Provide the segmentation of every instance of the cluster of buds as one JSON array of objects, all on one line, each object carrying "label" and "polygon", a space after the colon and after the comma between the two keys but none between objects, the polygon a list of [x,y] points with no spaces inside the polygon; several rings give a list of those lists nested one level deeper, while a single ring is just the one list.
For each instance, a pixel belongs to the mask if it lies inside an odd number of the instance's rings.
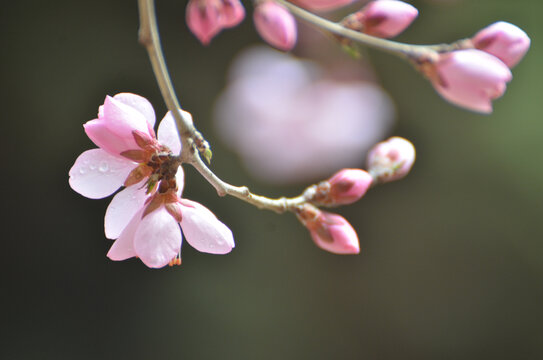
[{"label": "cluster of buds", "polygon": [[410,171],[415,159],[415,150],[413,146],[408,140],[397,137],[392,137],[386,141],[376,144],[368,154],[367,171],[360,169],[343,169],[338,172],[328,179],[307,188],[303,195],[307,202],[295,210],[296,214],[301,223],[308,229],[312,238],[316,245],[327,251],[338,254],[357,254],[360,250],[359,241],[356,232],[346,219],[339,215],[321,210],[317,207],[334,207],[351,204],[361,199],[372,185],[401,179]]},{"label": "cluster of buds", "polygon": [[459,50],[441,53],[434,59],[428,59],[419,63],[419,68],[430,80],[439,94],[448,101],[465,108],[482,113],[490,113],[492,109],[492,101],[502,96],[506,88],[506,83],[512,79],[511,69],[523,58],[530,46],[530,39],[524,31],[512,24],[501,21],[493,24],[481,30],[471,38],[458,43]]}]

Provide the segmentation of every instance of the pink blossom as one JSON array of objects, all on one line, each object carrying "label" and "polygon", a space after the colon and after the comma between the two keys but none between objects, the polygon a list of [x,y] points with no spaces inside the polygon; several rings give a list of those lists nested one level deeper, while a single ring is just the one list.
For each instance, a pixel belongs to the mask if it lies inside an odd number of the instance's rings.
[{"label": "pink blossom", "polygon": [[308,204],[297,213],[298,218],[309,231],[314,243],[319,247],[327,251],[337,254],[358,254],[360,251],[359,241],[356,232],[346,219],[339,215],[322,211]]},{"label": "pink blossom", "polygon": [[477,112],[486,113],[492,112],[492,100],[501,97],[506,89],[506,83],[512,79],[511,71],[501,60],[485,52],[474,49],[468,49],[441,54],[437,62],[430,64],[426,72],[439,94],[444,98],[452,103]]},{"label": "pink blossom", "polygon": [[385,92],[376,84],[359,80],[341,81],[326,77],[327,73],[315,63],[299,60],[291,56],[265,48],[255,48],[245,52],[235,60],[230,71],[229,84],[216,103],[215,118],[219,133],[231,148],[237,152],[252,175],[270,183],[287,183],[312,181],[323,178],[342,167],[350,168],[361,166],[366,153],[373,144],[384,137],[394,120],[394,110],[392,102]]},{"label": "pink blossom", "polygon": [[347,17],[344,21],[346,26],[354,30],[360,31],[373,36],[384,38],[389,38],[397,36],[405,30],[413,21],[418,15],[418,10],[410,4],[401,1],[393,0],[378,0],[369,2],[365,7],[356,13]]},{"label": "pink blossom", "polygon": [[296,43],[297,35],[297,29],[295,20],[292,14],[283,6],[271,0],[267,0],[258,3],[255,8],[253,16],[256,29],[260,36],[271,45],[281,50],[287,51],[292,49]]},{"label": "pink blossom", "polygon": [[[226,253],[234,247],[232,235],[229,229],[214,217],[212,213],[200,204],[181,198],[184,182],[184,175],[177,156],[181,151],[181,145],[173,117],[169,112],[159,124],[157,141],[153,128],[155,120],[153,108],[147,100],[138,95],[123,93],[107,98],[104,105],[100,107],[98,119],[87,122],[84,126],[88,135],[100,148],[86,151],[78,157],[70,172],[69,185],[77,192],[89,198],[102,198],[110,195],[123,185],[125,189],[116,194],[107,209],[104,223],[106,237],[117,240],[110,251],[110,257],[117,260],[134,256],[140,257],[145,264],[151,267],[162,267],[177,258],[180,263],[181,234],[177,222],[181,224],[188,241],[198,250],[213,253]],[[191,114],[182,110],[182,116],[192,122]]]},{"label": "pink blossom", "polygon": [[321,11],[329,11],[337,9],[353,3],[356,0],[294,0],[293,3],[310,10]]},{"label": "pink blossom", "polygon": [[181,217],[181,221],[172,215],[164,203],[147,214],[144,214],[144,207],[140,208],[133,216],[128,224],[109,250],[107,255],[110,259],[119,261],[138,256],[146,266],[153,268],[159,268],[169,264],[180,263],[180,256],[182,237],[179,224],[189,244],[199,251],[214,254],[225,254],[230,252],[235,245],[232,234],[229,228],[217,219],[211,211],[199,203],[185,199],[177,198],[174,203],[178,206]]},{"label": "pink blossom", "polygon": [[481,30],[471,39],[474,47],[495,56],[504,62],[508,67],[512,68],[524,57],[530,46],[530,39],[526,33],[518,27],[512,24],[501,21],[493,24]]},{"label": "pink blossom", "polygon": [[217,35],[222,29],[236,26],[245,18],[245,12],[244,8],[239,0],[189,0],[186,11],[186,19],[187,25],[191,31],[204,45],[208,45],[213,37]]},{"label": "pink blossom", "polygon": [[415,159],[415,149],[411,142],[401,137],[392,137],[387,140],[379,143],[374,146],[368,154],[367,159],[368,172],[372,175],[375,181],[383,183],[398,180],[406,176],[413,166]]}]

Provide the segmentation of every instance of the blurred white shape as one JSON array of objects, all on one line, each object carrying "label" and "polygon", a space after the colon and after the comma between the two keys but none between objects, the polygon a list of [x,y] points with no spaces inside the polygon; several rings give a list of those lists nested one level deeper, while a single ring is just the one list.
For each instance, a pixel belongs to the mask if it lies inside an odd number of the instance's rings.
[{"label": "blurred white shape", "polygon": [[256,177],[270,183],[289,183],[323,179],[341,168],[361,166],[370,147],[384,137],[394,121],[394,107],[388,95],[378,86],[373,83],[355,80],[347,82],[324,78],[324,70],[314,63],[303,61],[267,48],[259,47],[244,51],[235,61],[230,72],[229,84],[217,100],[215,111],[215,122],[220,135],[231,148],[239,154],[249,172]]}]

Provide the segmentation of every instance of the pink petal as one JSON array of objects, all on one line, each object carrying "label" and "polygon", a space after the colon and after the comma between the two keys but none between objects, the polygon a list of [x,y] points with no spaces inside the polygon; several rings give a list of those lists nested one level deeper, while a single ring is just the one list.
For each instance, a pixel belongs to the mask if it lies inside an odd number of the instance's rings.
[{"label": "pink petal", "polygon": [[146,190],[142,181],[140,183],[130,186],[116,194],[109,205],[106,211],[104,224],[106,237],[110,239],[117,239],[122,232],[136,213],[142,208],[147,197]]},{"label": "pink petal", "polygon": [[136,253],[133,246],[135,234],[140,224],[143,211],[143,208],[140,208],[132,217],[130,221],[123,231],[120,235],[118,239],[114,242],[107,255],[111,260],[119,261],[124,260],[136,256]]},{"label": "pink petal", "polygon": [[84,129],[89,138],[99,147],[104,150],[113,155],[119,156],[124,151],[136,149],[134,140],[132,135],[130,138],[119,137],[108,128],[105,120],[101,119],[94,119],[84,124]]},{"label": "pink petal", "polygon": [[151,129],[154,127],[156,118],[154,109],[150,102],[145,98],[141,96],[135,94],[129,93],[118,93],[113,98],[135,109],[143,115],[147,121],[148,125]]},{"label": "pink petal", "polygon": [[[123,138],[127,139],[133,139],[133,136],[132,131],[137,130],[152,136],[149,130],[148,123],[144,115],[133,107],[125,104],[124,103],[109,96],[107,96],[103,106],[103,115],[100,119],[106,120],[106,124],[110,131]],[[137,146],[134,140],[132,140],[134,143],[136,150]]]},{"label": "pink petal", "polygon": [[114,156],[101,149],[92,149],[84,152],[78,157],[69,172],[69,183],[72,189],[84,196],[93,199],[97,199],[107,197],[117,190],[124,182],[126,178],[135,166],[133,162],[120,158]]},{"label": "pink petal", "polygon": [[230,252],[235,247],[232,232],[226,225],[219,221],[211,211],[199,203],[185,199],[181,201],[182,206],[182,214],[183,218],[181,224],[182,229],[186,239],[189,244],[196,249],[201,252],[216,254],[225,254]]},{"label": "pink petal", "polygon": [[159,268],[166,265],[180,252],[181,242],[181,234],[178,223],[174,219],[163,206],[145,216],[142,220],[135,234],[134,243],[134,248],[136,253],[147,266],[153,268]]},{"label": "pink petal", "polygon": [[[178,154],[181,152],[182,146],[177,129],[176,123],[174,118],[171,112],[168,112],[162,120],[159,125],[158,130],[158,139],[161,144],[167,146],[174,154]],[[191,114],[185,111],[181,111],[182,116],[187,119],[190,119],[190,123],[192,123],[192,118]]]}]

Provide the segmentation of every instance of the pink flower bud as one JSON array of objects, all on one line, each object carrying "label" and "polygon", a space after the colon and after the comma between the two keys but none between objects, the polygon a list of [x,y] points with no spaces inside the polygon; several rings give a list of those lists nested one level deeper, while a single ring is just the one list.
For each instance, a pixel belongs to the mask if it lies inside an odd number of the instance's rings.
[{"label": "pink flower bud", "polygon": [[292,14],[284,7],[272,1],[265,1],[257,4],[253,15],[256,28],[261,37],[272,46],[285,51],[291,50],[294,46],[296,42],[297,34],[296,22]]},{"label": "pink flower bud", "polygon": [[294,0],[293,3],[310,10],[321,11],[328,11],[337,9],[353,3],[356,0]]},{"label": "pink flower bud", "polygon": [[358,237],[354,229],[346,219],[339,215],[322,211],[311,205],[307,205],[297,214],[299,219],[308,229],[313,240],[317,246],[327,251],[337,254],[358,254],[360,250]]},{"label": "pink flower bud", "polygon": [[408,174],[415,160],[415,149],[411,142],[401,137],[392,137],[387,140],[376,144],[370,151],[367,158],[367,167],[369,172],[373,177],[375,181],[383,183],[397,180],[402,178]]},{"label": "pink flower bud", "polygon": [[353,203],[359,200],[368,190],[373,180],[372,176],[366,171],[359,169],[342,169],[331,177],[327,182],[329,186],[327,199],[329,204],[334,205],[344,205]]},{"label": "pink flower bud", "polygon": [[382,38],[389,38],[397,36],[409,26],[418,15],[418,10],[410,4],[401,1],[393,0],[380,0],[378,1],[372,1],[357,13],[362,23],[362,31],[367,34]]},{"label": "pink flower bud", "polygon": [[219,33],[222,29],[222,21],[221,12],[222,5],[219,0],[189,0],[186,11],[186,19],[187,25],[191,31],[200,41],[204,45],[208,45],[213,37]]},{"label": "pink flower bud", "polygon": [[243,6],[239,0],[221,0],[222,4],[221,15],[222,13],[222,27],[233,27],[237,25],[244,19],[245,15],[245,10]]},{"label": "pink flower bud", "polygon": [[493,24],[481,30],[471,39],[474,47],[495,56],[504,62],[508,67],[512,68],[521,60],[528,50],[530,46],[530,39],[525,32],[518,27],[512,24],[501,21]]},{"label": "pink flower bud", "polygon": [[506,83],[512,79],[511,71],[501,60],[485,52],[474,49],[467,49],[441,54],[436,62],[428,65],[424,71],[429,78],[440,95],[451,103],[477,112],[492,113],[492,100],[501,97],[506,89]]}]

